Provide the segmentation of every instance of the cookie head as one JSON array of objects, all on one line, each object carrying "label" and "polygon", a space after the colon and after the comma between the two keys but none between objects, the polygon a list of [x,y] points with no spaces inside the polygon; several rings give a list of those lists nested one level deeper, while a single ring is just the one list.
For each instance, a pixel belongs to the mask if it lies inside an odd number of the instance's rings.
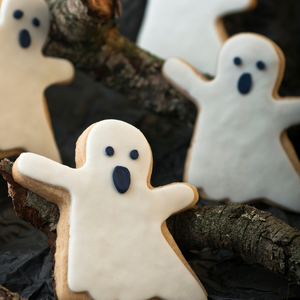
[{"label": "cookie head", "polygon": [[136,128],[124,122],[115,120],[106,120],[96,124],[91,130],[87,138],[86,145],[86,161],[84,167],[88,167],[92,165],[97,167],[106,178],[107,184],[112,186],[112,189],[121,195],[126,193],[138,186],[146,186],[151,170],[152,156],[149,144],[141,132]]},{"label": "cookie head", "polygon": [[221,80],[223,77],[231,88],[235,88],[238,93],[245,96],[255,93],[256,90],[268,90],[272,93],[276,84],[281,78],[281,70],[283,67],[284,59],[280,49],[271,41],[261,36],[253,34],[238,34],[227,41],[224,45],[219,56],[218,71],[217,77]]},{"label": "cookie head", "polygon": [[0,18],[0,27],[2,31],[2,35],[5,35],[5,40],[6,46],[13,47],[17,47],[17,49],[30,51],[35,50],[40,52],[48,33],[50,22],[50,14],[46,2],[43,0],[3,0],[1,5]]}]

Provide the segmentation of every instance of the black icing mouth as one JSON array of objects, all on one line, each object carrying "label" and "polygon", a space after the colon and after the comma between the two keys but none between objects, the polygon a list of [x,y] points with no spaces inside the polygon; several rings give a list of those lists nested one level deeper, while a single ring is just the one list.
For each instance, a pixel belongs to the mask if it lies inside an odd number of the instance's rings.
[{"label": "black icing mouth", "polygon": [[31,38],[29,33],[28,30],[24,29],[19,32],[19,43],[22,48],[28,48],[30,46],[31,42]]},{"label": "black icing mouth", "polygon": [[243,73],[240,77],[238,81],[238,85],[237,86],[238,90],[241,94],[245,94],[249,93],[250,90],[252,86],[252,77],[250,73]]},{"label": "black icing mouth", "polygon": [[113,172],[113,181],[116,188],[119,193],[124,194],[129,188],[131,181],[131,176],[129,170],[125,167],[120,166],[116,166]]}]

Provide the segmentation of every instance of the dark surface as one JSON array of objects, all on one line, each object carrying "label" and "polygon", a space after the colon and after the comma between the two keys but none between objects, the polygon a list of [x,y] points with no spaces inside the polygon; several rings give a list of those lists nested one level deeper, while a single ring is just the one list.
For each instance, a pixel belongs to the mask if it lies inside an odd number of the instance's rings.
[{"label": "dark surface", "polygon": [[[93,82],[83,74],[78,72],[74,82],[68,86],[50,87],[46,93],[56,138],[64,163],[73,167],[75,143],[78,137],[87,126],[103,119],[112,118],[124,120],[136,126],[142,130],[151,145],[154,158],[154,165],[152,184],[156,186],[182,180],[184,160],[192,133],[192,127],[170,116],[158,115],[129,102],[121,96]],[[14,292],[18,292],[22,296],[33,300],[42,299],[53,299],[53,290],[51,284],[52,260],[45,236],[39,231],[16,217],[10,200],[6,197],[7,193],[5,182],[1,179],[0,184],[0,283]],[[198,253],[184,253],[207,290],[211,299],[300,299],[300,287],[294,284],[289,284],[285,279],[270,272],[236,254],[225,251]],[[266,35],[278,43],[286,55],[287,67],[283,83],[280,89],[280,95],[300,96],[300,0],[260,0],[257,8],[253,12],[227,17],[224,21],[230,34],[245,31],[252,31]],[[123,16],[120,21],[122,32],[134,40],[139,26],[145,1],[137,0],[123,0]],[[257,203],[258,208],[266,210],[300,230],[300,216],[262,203]],[[300,136],[298,126],[288,130],[298,154],[300,153]],[[203,200],[199,205],[216,205],[216,203]]]},{"label": "dark surface", "polygon": [[120,29],[121,33],[127,37],[132,41],[135,42],[137,37],[138,32],[143,19],[143,15],[147,0],[119,0],[122,4],[122,8],[123,12],[121,17],[118,22],[120,25]]}]

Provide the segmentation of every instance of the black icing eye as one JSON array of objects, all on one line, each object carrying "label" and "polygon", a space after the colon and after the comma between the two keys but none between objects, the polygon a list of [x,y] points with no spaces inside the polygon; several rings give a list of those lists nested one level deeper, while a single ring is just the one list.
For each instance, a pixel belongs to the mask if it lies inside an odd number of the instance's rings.
[{"label": "black icing eye", "polygon": [[137,150],[132,150],[130,153],[130,157],[135,160],[139,157],[139,154]]},{"label": "black icing eye", "polygon": [[260,70],[264,70],[265,68],[266,67],[264,62],[262,61],[258,61],[256,64],[257,68]]},{"label": "black icing eye", "polygon": [[105,152],[107,156],[113,156],[114,154],[114,150],[111,146],[107,146],[109,147],[106,147]]},{"label": "black icing eye", "polygon": [[19,19],[22,18],[23,14],[24,13],[20,10],[15,10],[13,14],[13,16],[15,19]]},{"label": "black icing eye", "polygon": [[233,61],[234,61],[234,64],[238,66],[241,65],[242,61],[240,57],[235,57]]},{"label": "black icing eye", "polygon": [[35,18],[32,19],[32,23],[35,27],[39,27],[40,25],[40,23],[39,19]]}]

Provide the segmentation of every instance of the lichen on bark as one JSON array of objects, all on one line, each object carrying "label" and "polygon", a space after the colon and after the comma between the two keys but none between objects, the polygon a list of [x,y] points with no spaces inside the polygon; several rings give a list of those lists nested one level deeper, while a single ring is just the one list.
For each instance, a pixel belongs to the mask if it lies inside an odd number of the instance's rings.
[{"label": "lichen on bark", "polygon": [[28,190],[25,205],[26,206],[30,207],[37,210],[38,212],[38,217],[42,218],[45,222],[49,223],[50,232],[56,230],[57,225],[59,218],[59,210],[56,204],[50,202],[36,194]]}]

